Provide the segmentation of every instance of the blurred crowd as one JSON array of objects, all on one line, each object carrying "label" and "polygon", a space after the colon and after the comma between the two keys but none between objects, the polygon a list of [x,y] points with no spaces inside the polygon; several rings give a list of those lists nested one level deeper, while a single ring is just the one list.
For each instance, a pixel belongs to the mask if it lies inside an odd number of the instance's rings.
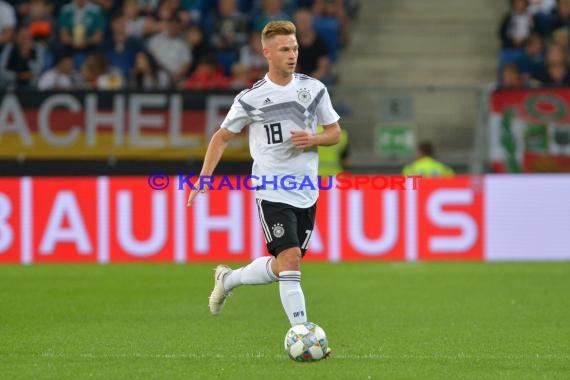
[{"label": "blurred crowd", "polygon": [[297,25],[300,55],[297,71],[317,78],[328,84],[335,82],[331,69],[349,40],[350,23],[358,9],[357,0],[53,0],[19,0],[8,2],[0,0],[0,88],[52,90],[64,89],[135,90],[157,90],[171,88],[203,90],[214,89],[240,89],[249,87],[266,73],[266,63],[261,49],[260,33],[266,23],[272,20],[291,20]]},{"label": "blurred crowd", "polygon": [[501,88],[550,87],[562,87],[570,85],[569,57],[570,51],[570,0],[509,0],[511,9],[504,17],[499,28],[499,35],[501,42],[501,49],[499,57],[499,83]]}]

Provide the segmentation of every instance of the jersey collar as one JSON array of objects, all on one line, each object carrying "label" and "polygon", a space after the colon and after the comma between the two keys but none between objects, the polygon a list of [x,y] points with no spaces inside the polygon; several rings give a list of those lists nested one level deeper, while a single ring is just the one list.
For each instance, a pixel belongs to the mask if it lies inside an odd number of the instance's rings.
[{"label": "jersey collar", "polygon": [[281,89],[286,89],[293,86],[293,85],[296,80],[295,73],[292,76],[292,80],[286,85],[281,85],[274,83],[269,77],[267,73],[264,78],[270,86],[273,86],[274,88]]}]

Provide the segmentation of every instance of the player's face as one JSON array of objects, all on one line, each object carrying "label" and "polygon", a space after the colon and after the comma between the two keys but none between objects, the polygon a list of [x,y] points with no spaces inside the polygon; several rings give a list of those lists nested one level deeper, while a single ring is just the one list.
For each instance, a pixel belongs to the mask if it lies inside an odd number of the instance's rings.
[{"label": "player's face", "polygon": [[297,63],[298,53],[298,45],[295,35],[277,35],[267,42],[264,50],[264,54],[268,61],[270,68],[278,71],[284,74],[289,75],[293,74]]}]

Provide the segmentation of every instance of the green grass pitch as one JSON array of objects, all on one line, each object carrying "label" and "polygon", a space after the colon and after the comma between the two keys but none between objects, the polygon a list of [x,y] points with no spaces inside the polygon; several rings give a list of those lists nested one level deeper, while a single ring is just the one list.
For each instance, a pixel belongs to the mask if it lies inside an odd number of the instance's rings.
[{"label": "green grass pitch", "polygon": [[314,363],[295,363],[287,357],[283,348],[283,338],[289,326],[281,306],[277,284],[236,288],[221,316],[215,317],[208,314],[207,299],[213,283],[211,264],[165,265],[58,265],[0,266],[0,379],[129,379],[134,378],[179,379],[564,379],[570,378],[570,263],[356,263],[326,264],[304,263],[302,284],[306,297],[309,319],[324,327],[334,352],[331,359]]}]

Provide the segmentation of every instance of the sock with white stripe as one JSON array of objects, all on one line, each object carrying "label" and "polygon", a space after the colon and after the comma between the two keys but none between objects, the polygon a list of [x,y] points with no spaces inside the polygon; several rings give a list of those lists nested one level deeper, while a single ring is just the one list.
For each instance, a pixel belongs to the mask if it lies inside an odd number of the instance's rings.
[{"label": "sock with white stripe", "polygon": [[225,290],[229,291],[234,288],[241,285],[251,285],[266,284],[278,281],[278,278],[273,273],[271,269],[271,262],[274,258],[269,256],[265,256],[256,259],[246,266],[234,270],[227,275],[225,277],[223,281]]},{"label": "sock with white stripe", "polygon": [[304,295],[301,286],[301,271],[284,271],[279,273],[279,284],[281,301],[291,325],[302,323],[307,321],[305,302]]}]

